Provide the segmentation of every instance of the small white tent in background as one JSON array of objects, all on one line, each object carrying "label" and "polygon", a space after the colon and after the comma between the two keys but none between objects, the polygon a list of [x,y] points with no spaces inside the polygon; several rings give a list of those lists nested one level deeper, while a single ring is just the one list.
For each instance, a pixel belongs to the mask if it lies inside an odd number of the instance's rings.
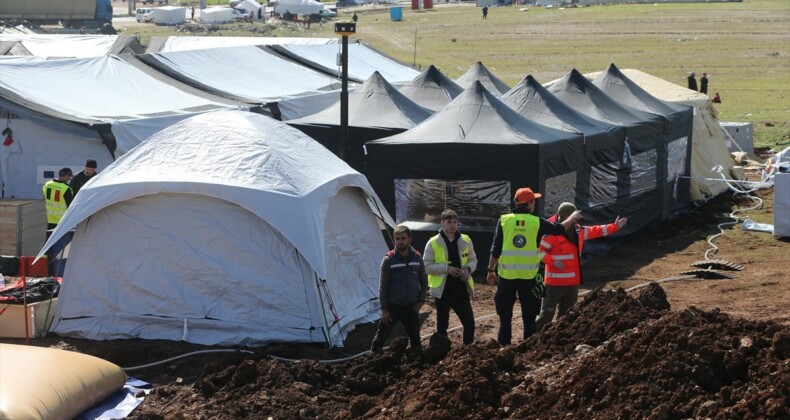
[{"label": "small white tent in background", "polygon": [[154,9],[153,20],[155,24],[162,25],[173,25],[185,23],[187,10],[185,7],[164,6]]},{"label": "small white tent in background", "polygon": [[199,19],[204,23],[226,23],[232,21],[232,9],[225,7],[212,7],[200,11]]},{"label": "small white tent in background", "polygon": [[[82,189],[45,247],[49,247],[71,229],[75,228],[52,332],[92,339],[117,339],[134,338],[180,340],[207,345],[257,345],[272,342],[325,342],[338,347],[354,325],[378,318],[378,266],[387,249],[373,208],[384,209],[365,178],[309,137],[283,123],[258,114],[221,111],[190,118],[157,133],[112,164]],[[386,223],[393,224],[389,215],[378,213]]]},{"label": "small white tent in background", "polygon": [[320,14],[324,7],[322,3],[315,0],[277,0],[274,8],[274,12],[279,15],[285,14],[287,11],[288,13],[301,15]]}]

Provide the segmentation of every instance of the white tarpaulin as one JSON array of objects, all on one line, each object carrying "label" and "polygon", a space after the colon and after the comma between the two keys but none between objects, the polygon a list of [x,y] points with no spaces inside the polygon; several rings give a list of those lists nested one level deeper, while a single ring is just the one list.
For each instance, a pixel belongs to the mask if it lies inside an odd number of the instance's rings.
[{"label": "white tarpaulin", "polygon": [[225,7],[212,7],[200,11],[199,18],[201,22],[206,23],[224,23],[232,21],[232,9]]},{"label": "white tarpaulin", "polygon": [[93,58],[62,60],[28,63],[10,63],[0,62],[0,87],[16,94],[28,101],[59,112],[80,118],[98,121],[122,120],[183,113],[190,113],[208,109],[231,108],[226,105],[186,93],[145,73],[113,56],[105,56]]},{"label": "white tarpaulin", "polygon": [[45,247],[50,246],[75,227],[52,332],[94,339],[138,338],[180,340],[209,345],[254,345],[277,341],[324,342],[337,346],[356,323],[377,319],[379,261],[387,249],[369,200],[383,207],[365,178],[303,133],[271,118],[244,112],[214,112],[199,115],[164,129],[116,161],[80,191]]},{"label": "white tarpaulin", "polygon": [[243,46],[241,47],[217,48],[165,53],[153,53],[140,57],[143,61],[170,74],[176,73],[179,79],[192,81],[217,91],[229,94],[234,98],[250,103],[264,103],[273,102],[290,97],[298,97],[323,92],[340,89],[340,81],[266,51],[256,46]]},{"label": "white tarpaulin", "polygon": [[165,6],[154,9],[153,20],[155,24],[162,25],[173,25],[185,23],[187,10],[185,7]]},{"label": "white tarpaulin", "polygon": [[195,50],[211,48],[243,46],[256,45],[284,45],[282,44],[294,45],[337,44],[339,42],[337,38],[304,38],[282,37],[225,37],[171,36],[163,40],[160,38],[153,38],[146,52],[166,52]]},{"label": "white tarpaulin", "polygon": [[118,39],[118,35],[63,35],[41,34],[14,34],[0,33],[0,41],[19,41],[33,56],[49,58],[66,57],[79,58],[103,56],[108,54]]},{"label": "white tarpaulin", "polygon": [[[391,84],[397,85],[406,83],[418,76],[420,72],[383,55],[367,46],[359,43],[351,43],[348,50],[348,75],[350,79],[363,83],[377,70],[385,80]],[[341,70],[337,63],[341,45],[309,45],[283,44],[276,47],[277,51],[284,50],[306,65],[321,67],[339,75]]]}]

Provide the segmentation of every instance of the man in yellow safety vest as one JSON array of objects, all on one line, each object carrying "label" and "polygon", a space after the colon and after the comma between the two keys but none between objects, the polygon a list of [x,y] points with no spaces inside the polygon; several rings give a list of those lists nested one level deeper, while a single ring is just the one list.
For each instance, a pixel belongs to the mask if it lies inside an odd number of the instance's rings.
[{"label": "man in yellow safety vest", "polygon": [[59,170],[58,178],[51,180],[44,184],[43,189],[47,218],[47,229],[50,230],[55,228],[62,218],[73,198],[73,191],[68,183],[72,178],[72,172],[70,168],[66,167]]},{"label": "man in yellow safety vest", "polygon": [[494,237],[488,267],[487,283],[493,285],[499,277],[494,301],[499,320],[498,342],[502,345],[510,345],[511,337],[513,309],[517,294],[520,303],[524,329],[523,339],[525,339],[536,331],[536,317],[539,313],[541,303],[540,298],[533,293],[540,264],[539,249],[539,242],[543,235],[560,235],[581,219],[581,211],[575,211],[561,223],[554,223],[531,214],[535,208],[535,202],[542,194],[532,192],[532,188],[519,188],[514,197],[515,208],[513,212],[501,216]]},{"label": "man in yellow safety vest", "polygon": [[458,217],[456,212],[448,209],[443,211],[441,215],[441,228],[438,234],[430,239],[426,245],[423,257],[426,272],[428,276],[428,284],[431,294],[435,299],[437,315],[437,333],[446,335],[449,324],[449,317],[450,309],[454,310],[463,325],[463,344],[470,344],[474,341],[475,323],[474,316],[470,300],[474,300],[474,282],[471,275],[477,266],[477,257],[471,240],[469,236],[458,231]]}]

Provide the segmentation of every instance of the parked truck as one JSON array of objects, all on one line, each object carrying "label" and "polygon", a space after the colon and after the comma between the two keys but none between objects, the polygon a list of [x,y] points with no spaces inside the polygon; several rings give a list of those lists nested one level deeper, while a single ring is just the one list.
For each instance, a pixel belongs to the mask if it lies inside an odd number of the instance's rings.
[{"label": "parked truck", "polygon": [[112,22],[112,7],[111,0],[0,0],[0,20],[25,20],[35,24],[61,24],[65,27],[99,27]]}]

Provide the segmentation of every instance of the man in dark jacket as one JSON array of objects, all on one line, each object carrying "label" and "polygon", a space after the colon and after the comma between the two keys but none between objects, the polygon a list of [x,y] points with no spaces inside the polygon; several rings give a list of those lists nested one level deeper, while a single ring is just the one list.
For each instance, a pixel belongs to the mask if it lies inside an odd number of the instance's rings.
[{"label": "man in dark jacket", "polygon": [[411,232],[407,226],[399,225],[394,230],[395,248],[389,251],[382,261],[380,275],[380,293],[381,317],[376,334],[371,345],[371,351],[379,353],[397,322],[402,322],[410,341],[411,350],[422,351],[419,329],[419,312],[426,298],[428,288],[427,277],[422,257],[418,251],[411,247]]},{"label": "man in dark jacket", "polygon": [[96,172],[97,164],[96,160],[88,159],[85,165],[84,170],[79,172],[76,176],[73,177],[69,184],[73,191],[74,197],[78,193],[83,186],[91,179],[98,174],[97,170]]}]

